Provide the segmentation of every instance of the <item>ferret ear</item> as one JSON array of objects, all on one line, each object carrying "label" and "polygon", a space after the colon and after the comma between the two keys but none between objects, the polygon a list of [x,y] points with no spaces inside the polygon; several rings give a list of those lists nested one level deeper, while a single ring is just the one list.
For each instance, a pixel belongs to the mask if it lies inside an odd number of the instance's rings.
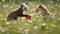
[{"label": "ferret ear", "polygon": [[23,4],[21,4],[21,7],[23,7]]},{"label": "ferret ear", "polygon": [[28,4],[26,1],[25,4]]},{"label": "ferret ear", "polygon": [[38,6],[41,8],[41,5]]}]

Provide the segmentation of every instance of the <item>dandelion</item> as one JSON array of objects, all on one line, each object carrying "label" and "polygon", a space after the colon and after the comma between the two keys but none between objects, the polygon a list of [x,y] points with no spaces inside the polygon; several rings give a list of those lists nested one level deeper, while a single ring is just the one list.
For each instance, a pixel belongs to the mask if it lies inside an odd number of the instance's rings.
[{"label": "dandelion", "polygon": [[28,29],[25,29],[25,32],[28,32]]}]

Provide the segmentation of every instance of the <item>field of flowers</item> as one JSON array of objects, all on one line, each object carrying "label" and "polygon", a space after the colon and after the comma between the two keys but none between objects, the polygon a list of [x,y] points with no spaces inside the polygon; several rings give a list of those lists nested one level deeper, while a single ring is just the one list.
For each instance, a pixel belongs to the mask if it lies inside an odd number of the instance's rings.
[{"label": "field of flowers", "polygon": [[[24,0],[25,1],[21,0],[22,1],[19,0],[15,1],[17,0],[12,0],[14,1],[11,0],[7,1],[9,0],[4,1],[6,0],[2,0],[1,2],[0,0],[0,34],[60,34],[60,3],[59,5],[60,1],[60,0],[40,0],[42,1],[38,0],[34,0],[36,1],[30,0],[32,1]],[[28,12],[29,11],[24,11],[24,14],[26,14],[30,13],[32,16],[33,17],[29,20],[28,20],[24,17],[19,17],[18,21],[12,21],[8,22],[7,19],[7,15],[13,10],[17,8],[18,8],[18,5],[19,7],[21,3],[23,3],[24,2],[28,2],[28,4],[30,11]],[[42,16],[40,15],[39,17],[36,13],[36,9],[35,9],[38,4],[42,4],[41,3],[45,5],[46,7],[47,5],[47,7],[52,14],[52,18],[53,17],[51,22],[47,17],[47,20],[45,21],[42,20]]]}]

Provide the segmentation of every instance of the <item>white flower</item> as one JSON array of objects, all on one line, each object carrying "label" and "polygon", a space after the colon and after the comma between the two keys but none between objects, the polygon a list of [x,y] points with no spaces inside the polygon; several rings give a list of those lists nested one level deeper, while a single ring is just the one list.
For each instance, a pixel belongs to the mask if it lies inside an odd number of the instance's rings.
[{"label": "white flower", "polygon": [[0,31],[5,32],[5,30],[3,29]]},{"label": "white flower", "polygon": [[60,20],[60,18],[57,19]]},{"label": "white flower", "polygon": [[37,20],[40,22],[42,20]]},{"label": "white flower", "polygon": [[25,18],[22,18],[23,21]]},{"label": "white flower", "polygon": [[26,23],[25,23],[26,26],[30,24]]},{"label": "white flower", "polygon": [[32,20],[27,20],[28,23],[32,23]]},{"label": "white flower", "polygon": [[6,12],[7,16],[8,16],[9,13]]},{"label": "white flower", "polygon": [[7,22],[5,23],[8,25],[11,23]]},{"label": "white flower", "polygon": [[11,3],[14,5],[15,5],[15,3]]},{"label": "white flower", "polygon": [[7,4],[3,5],[3,7],[5,8],[9,5]]},{"label": "white flower", "polygon": [[60,0],[56,0],[58,1]]},{"label": "white flower", "polygon": [[13,6],[10,6],[10,8],[13,8]]},{"label": "white flower", "polygon": [[34,29],[37,29],[37,26],[34,26]]},{"label": "white flower", "polygon": [[4,1],[6,0],[1,0]]},{"label": "white flower", "polygon": [[53,12],[56,14],[58,12]]},{"label": "white flower", "polygon": [[4,8],[7,6],[3,5]]},{"label": "white flower", "polygon": [[49,29],[49,27],[46,27],[46,29]]},{"label": "white flower", "polygon": [[40,17],[38,16],[37,14],[36,18]]},{"label": "white flower", "polygon": [[1,31],[4,32],[8,31],[9,30],[6,26],[5,28],[2,28]]},{"label": "white flower", "polygon": [[52,8],[54,7],[49,7]]},{"label": "white flower", "polygon": [[47,6],[50,7],[50,5]]},{"label": "white flower", "polygon": [[58,6],[59,7],[60,9],[60,6]]},{"label": "white flower", "polygon": [[55,4],[55,6],[58,6],[58,4]]},{"label": "white flower", "polygon": [[29,29],[26,29],[24,30],[25,34],[28,34]]},{"label": "white flower", "polygon": [[46,26],[46,24],[44,23],[41,24],[44,26]]},{"label": "white flower", "polygon": [[53,3],[53,1],[50,2]]},{"label": "white flower", "polygon": [[22,28],[19,28],[19,30],[22,30]]},{"label": "white flower", "polygon": [[15,22],[12,23],[16,24],[16,20]]},{"label": "white flower", "polygon": [[6,21],[8,19],[5,18],[4,20]]},{"label": "white flower", "polygon": [[26,34],[28,34],[29,29],[25,29],[24,32]]},{"label": "white flower", "polygon": [[3,17],[2,20],[4,20]]},{"label": "white flower", "polygon": [[15,6],[18,7],[18,5]]}]

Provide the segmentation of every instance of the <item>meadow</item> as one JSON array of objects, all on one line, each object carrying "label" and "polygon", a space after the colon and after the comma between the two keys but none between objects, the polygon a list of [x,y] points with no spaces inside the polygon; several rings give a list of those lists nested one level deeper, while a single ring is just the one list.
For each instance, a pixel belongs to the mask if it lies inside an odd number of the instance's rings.
[{"label": "meadow", "polygon": [[[6,0],[7,1],[4,0],[2,1],[0,1],[0,34],[60,34],[60,3],[59,5],[60,1],[60,0],[55,0],[57,1],[53,0],[38,0],[32,1],[34,0],[28,1],[30,0],[23,0],[25,1],[21,0],[22,1],[18,0],[20,1],[16,0],[18,1],[14,0],[13,1],[11,0],[12,1],[8,0],[10,1]],[[17,6],[20,6],[22,2],[23,3],[24,2],[28,2],[28,4],[30,11],[24,11],[24,14],[26,14],[30,13],[32,16],[33,17],[29,20],[28,20],[24,17],[19,17],[17,23],[16,21],[12,21],[8,22],[7,19],[7,15],[11,12],[13,12],[11,11],[19,7]],[[44,4],[46,7],[47,5],[47,7],[52,14],[53,19],[52,20],[51,22],[47,17],[47,20],[45,21],[42,20],[42,16],[40,15],[39,17],[36,13],[36,9],[35,9],[38,4]]]}]

